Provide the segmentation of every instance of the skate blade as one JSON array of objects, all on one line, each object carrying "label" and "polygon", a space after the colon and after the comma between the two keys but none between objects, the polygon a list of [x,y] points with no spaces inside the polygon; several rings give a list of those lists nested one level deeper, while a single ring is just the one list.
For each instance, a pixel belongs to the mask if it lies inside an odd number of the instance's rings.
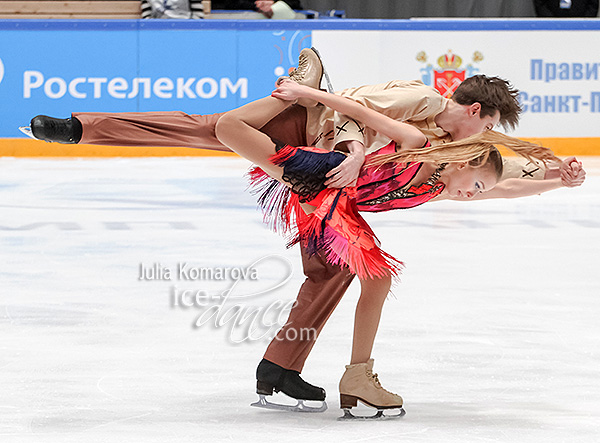
[{"label": "skate blade", "polygon": [[315,47],[311,47],[311,49],[315,52],[319,59],[320,59],[323,71],[323,76],[325,77],[327,85],[327,89],[329,93],[334,93],[334,89],[333,87],[328,73],[324,66],[322,58],[319,52]]},{"label": "skate blade", "polygon": [[38,140],[33,134],[30,127],[28,126],[22,126],[18,128],[22,133],[33,139]]},{"label": "skate blade", "polygon": [[266,409],[275,410],[279,410],[291,412],[296,412],[319,413],[327,411],[327,404],[324,400],[321,406],[317,407],[310,406],[305,404],[303,400],[297,400],[297,405],[286,405],[275,403],[269,402],[263,394],[259,394],[259,400],[256,402],[251,404],[251,406]]},{"label": "skate blade", "polygon": [[355,420],[383,420],[394,419],[402,417],[407,413],[403,408],[390,409],[387,411],[399,410],[399,412],[395,414],[387,414],[383,413],[387,410],[378,409],[374,415],[370,416],[356,416],[352,413],[350,409],[345,408],[343,416],[338,418],[338,421]]}]

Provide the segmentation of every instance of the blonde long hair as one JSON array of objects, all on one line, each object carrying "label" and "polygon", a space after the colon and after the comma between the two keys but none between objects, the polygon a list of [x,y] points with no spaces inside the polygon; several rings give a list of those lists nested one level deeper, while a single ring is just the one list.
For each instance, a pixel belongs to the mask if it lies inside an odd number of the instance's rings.
[{"label": "blonde long hair", "polygon": [[553,161],[562,162],[549,148],[490,130],[460,140],[429,147],[402,149],[397,153],[377,155],[367,163],[367,166],[376,166],[391,162],[403,163],[408,162],[433,162],[437,163],[458,162],[473,162],[478,165],[485,165],[492,151],[496,149],[494,145],[501,145],[530,161],[539,160],[546,164]]}]

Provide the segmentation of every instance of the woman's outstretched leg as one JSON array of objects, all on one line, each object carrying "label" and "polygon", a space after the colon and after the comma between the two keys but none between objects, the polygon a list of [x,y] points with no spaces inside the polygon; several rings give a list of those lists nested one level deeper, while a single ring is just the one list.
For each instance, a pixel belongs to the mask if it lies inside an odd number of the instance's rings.
[{"label": "woman's outstretched leg", "polygon": [[281,169],[273,165],[268,159],[276,153],[275,144],[271,138],[259,130],[292,103],[271,97],[265,98],[252,102],[237,109],[228,112],[219,119],[216,126],[216,135],[220,142],[235,152],[259,166],[275,178],[280,179],[281,175]]}]

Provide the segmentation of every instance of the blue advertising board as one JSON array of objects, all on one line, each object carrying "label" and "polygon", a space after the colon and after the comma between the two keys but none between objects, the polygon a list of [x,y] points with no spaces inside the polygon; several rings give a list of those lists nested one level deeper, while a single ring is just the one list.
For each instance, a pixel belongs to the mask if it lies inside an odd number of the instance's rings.
[{"label": "blue advertising board", "polygon": [[133,21],[105,22],[103,27],[92,21],[88,23],[73,21],[50,29],[33,26],[0,30],[0,137],[21,137],[18,126],[27,125],[32,117],[38,114],[66,117],[72,112],[122,112],[179,110],[192,114],[205,114],[225,111],[262,97],[272,91],[276,78],[287,73],[289,68],[296,65],[300,50],[311,45],[311,30],[258,30],[178,29],[144,27]]},{"label": "blue advertising board", "polygon": [[[521,91],[524,112],[514,136],[544,138],[548,142],[581,152],[579,138],[586,137],[586,153],[598,152],[600,143],[598,119],[600,115],[599,66],[594,50],[600,31],[600,20],[417,20],[0,20],[0,138],[24,137],[16,128],[27,124],[33,115],[68,116],[71,112],[182,111],[195,115],[226,111],[269,94],[277,77],[284,75],[295,65],[300,49],[314,45],[320,50],[336,90],[366,84],[385,83],[393,79],[418,79],[448,94],[462,77],[479,73],[506,78]],[[439,62],[447,57],[455,63],[444,67]],[[446,77],[455,70],[453,79]]]}]

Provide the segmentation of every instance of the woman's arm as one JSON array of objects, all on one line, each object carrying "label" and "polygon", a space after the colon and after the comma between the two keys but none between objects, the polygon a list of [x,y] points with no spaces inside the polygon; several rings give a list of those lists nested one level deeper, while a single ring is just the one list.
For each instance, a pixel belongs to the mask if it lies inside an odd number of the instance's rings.
[{"label": "woman's arm", "polygon": [[556,189],[563,188],[570,188],[581,186],[584,182],[586,177],[586,173],[581,162],[574,157],[569,157],[561,163],[557,169],[550,169],[551,173],[546,175],[543,180],[537,180],[518,178],[513,178],[505,179],[500,182],[493,188],[489,190],[475,195],[471,198],[451,198],[444,194],[442,194],[431,201],[445,200],[447,199],[461,201],[481,200],[497,198],[516,198],[537,195]]},{"label": "woman's arm", "polygon": [[338,112],[345,114],[361,122],[368,127],[387,136],[403,147],[412,148],[422,147],[427,141],[425,136],[417,129],[407,124],[392,119],[380,113],[358,104],[351,100],[346,98],[301,85],[289,80],[284,80],[277,87],[271,96],[285,100],[294,100],[301,97],[313,99],[333,109]]},{"label": "woman's arm", "polygon": [[461,200],[465,201],[472,200],[481,200],[499,198],[516,198],[537,195],[541,194],[545,192],[561,188],[563,185],[560,178],[547,179],[543,180],[532,180],[515,178],[504,180],[488,191],[477,194],[470,199],[464,198],[452,198],[452,200]]},{"label": "woman's arm", "polygon": [[500,198],[516,198],[537,195],[541,194],[545,192],[561,188],[563,185],[560,178],[539,180],[532,180],[526,179],[513,178],[502,181],[493,188],[487,191],[476,194],[472,198],[462,197],[451,197],[444,193],[432,199],[431,201],[451,200],[456,201],[470,201],[491,199]]}]

